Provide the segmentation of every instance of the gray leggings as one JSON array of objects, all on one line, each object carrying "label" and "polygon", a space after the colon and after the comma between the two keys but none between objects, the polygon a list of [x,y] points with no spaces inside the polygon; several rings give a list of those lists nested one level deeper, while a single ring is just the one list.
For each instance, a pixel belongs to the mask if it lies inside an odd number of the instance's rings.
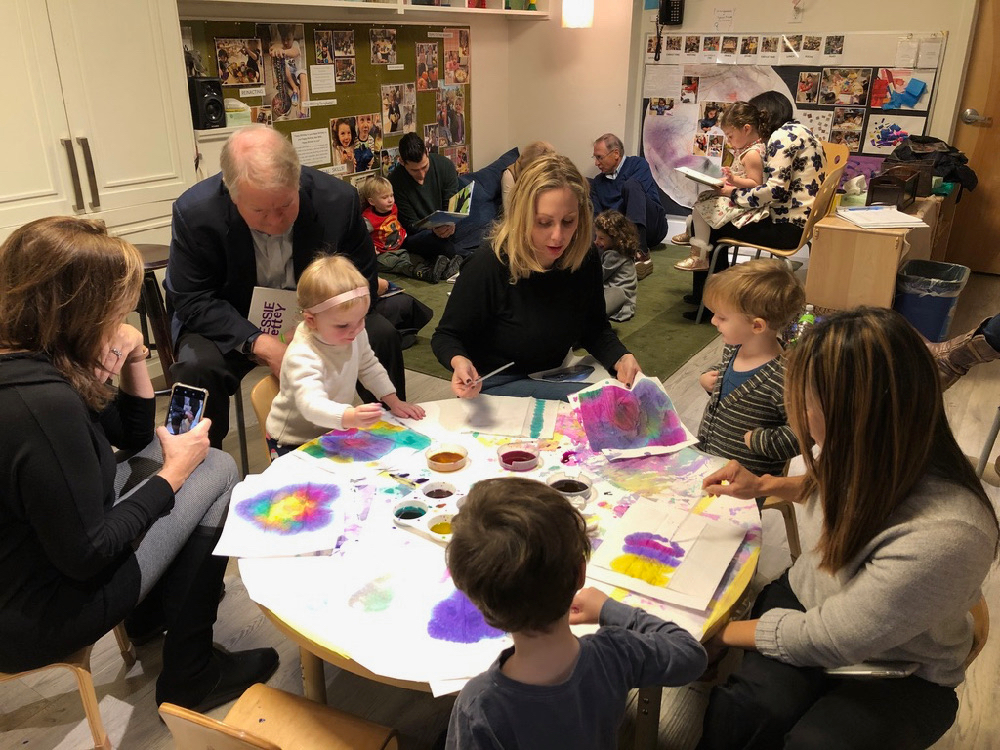
[{"label": "gray leggings", "polygon": [[[196,527],[220,528],[224,522],[232,489],[239,480],[235,463],[230,455],[219,450],[210,449],[205,461],[195,470],[176,494],[174,507],[167,515],[156,520],[141,540],[135,554],[141,573],[140,602],[147,595],[185,544]],[[118,465],[114,488],[121,501],[161,468],[163,459],[159,440],[155,439],[144,449]]]}]

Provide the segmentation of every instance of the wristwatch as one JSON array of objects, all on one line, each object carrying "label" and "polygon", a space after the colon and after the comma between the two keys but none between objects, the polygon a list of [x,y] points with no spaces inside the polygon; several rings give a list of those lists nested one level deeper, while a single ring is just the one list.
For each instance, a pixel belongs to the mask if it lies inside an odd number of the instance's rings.
[{"label": "wristwatch", "polygon": [[257,331],[249,336],[241,347],[241,352],[248,357],[253,357],[253,345],[257,338],[262,335],[262,331]]}]

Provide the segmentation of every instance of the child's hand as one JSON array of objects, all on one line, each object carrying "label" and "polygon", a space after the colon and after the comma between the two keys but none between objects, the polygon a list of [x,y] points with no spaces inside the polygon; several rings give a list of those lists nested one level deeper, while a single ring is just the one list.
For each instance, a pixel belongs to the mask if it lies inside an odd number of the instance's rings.
[{"label": "child's hand", "polygon": [[382,399],[384,403],[388,406],[392,414],[400,418],[422,419],[425,415],[425,410],[417,404],[413,404],[400,400],[396,394],[389,394]]},{"label": "child's hand", "polygon": [[387,292],[389,287],[389,283],[386,279],[379,277],[377,281],[377,290],[379,297]]},{"label": "child's hand", "polygon": [[591,586],[577,592],[571,604],[569,620],[570,624],[591,624],[598,623],[601,610],[604,602],[608,600],[608,595]]},{"label": "child's hand", "polygon": [[744,441],[748,449],[752,448],[751,443],[752,430],[746,432],[744,437]]},{"label": "child's hand", "polygon": [[699,378],[699,383],[707,393],[711,394],[714,390],[716,382],[719,376],[719,372],[716,370],[711,370],[702,374]]},{"label": "child's hand", "polygon": [[726,182],[730,182],[732,177],[732,170],[728,167],[722,167],[723,176]]},{"label": "child's hand", "polygon": [[381,404],[377,403],[371,404],[364,404],[354,407],[350,407],[345,411],[342,422],[345,428],[363,428],[371,426],[380,420],[383,412],[383,408]]}]

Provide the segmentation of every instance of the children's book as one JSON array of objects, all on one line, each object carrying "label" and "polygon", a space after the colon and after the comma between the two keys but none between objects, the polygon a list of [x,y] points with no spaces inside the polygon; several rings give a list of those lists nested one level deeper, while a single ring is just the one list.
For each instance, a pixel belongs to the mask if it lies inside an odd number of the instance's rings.
[{"label": "children's book", "polygon": [[283,340],[287,341],[295,328],[302,318],[299,312],[297,292],[292,290],[275,289],[255,286],[252,296],[248,319],[264,333],[277,336],[284,336]]},{"label": "children's book", "polygon": [[405,290],[400,286],[391,281],[388,281],[388,288],[383,294],[379,295],[379,299],[385,299],[402,293]]},{"label": "children's book", "polygon": [[461,189],[450,198],[447,210],[439,210],[421,219],[414,224],[414,229],[432,229],[442,225],[451,224],[467,217],[470,211],[473,189],[476,182],[471,182]]},{"label": "children's book", "polygon": [[688,178],[697,182],[711,187],[720,188],[725,184],[724,180],[690,168],[681,166],[674,169]]}]

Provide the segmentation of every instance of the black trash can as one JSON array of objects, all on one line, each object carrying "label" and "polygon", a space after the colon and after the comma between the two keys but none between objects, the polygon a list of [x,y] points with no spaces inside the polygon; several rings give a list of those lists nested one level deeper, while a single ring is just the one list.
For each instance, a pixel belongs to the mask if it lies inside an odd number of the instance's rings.
[{"label": "black trash can", "polygon": [[933,342],[939,342],[946,338],[959,296],[970,275],[970,269],[962,265],[924,260],[913,260],[907,262],[897,275],[896,290],[893,308],[904,316],[924,337]]}]

